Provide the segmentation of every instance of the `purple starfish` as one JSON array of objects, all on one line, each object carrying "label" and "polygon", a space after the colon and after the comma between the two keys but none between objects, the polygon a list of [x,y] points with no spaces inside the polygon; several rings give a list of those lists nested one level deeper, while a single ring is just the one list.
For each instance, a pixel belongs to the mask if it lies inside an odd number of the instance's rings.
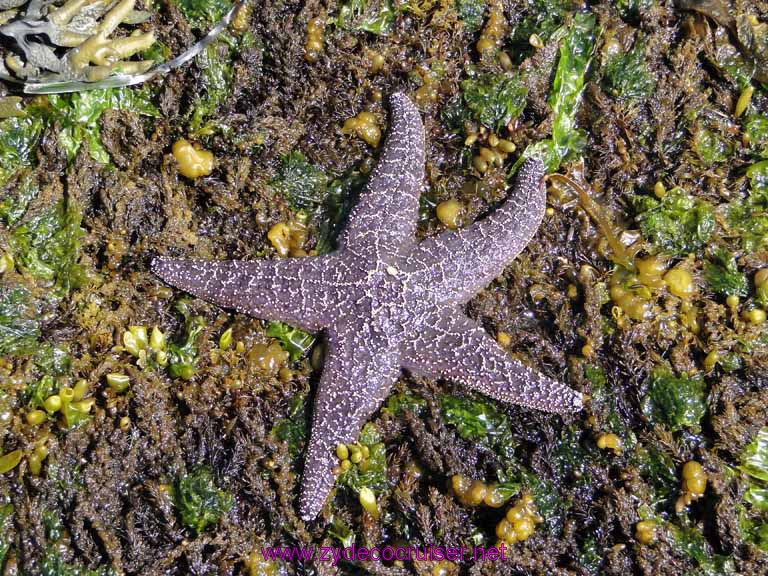
[{"label": "purple starfish", "polygon": [[387,397],[402,368],[426,377],[451,379],[500,401],[563,414],[581,409],[582,395],[511,358],[477,323],[465,315],[464,304],[500,274],[533,237],[544,215],[543,165],[537,160],[527,160],[521,168],[510,198],[490,216],[460,231],[448,231],[418,243],[415,238],[419,196],[423,188],[425,155],[424,130],[418,111],[404,94],[391,96],[391,126],[382,156],[350,218],[336,252],[323,256],[275,260],[237,261],[211,261],[159,258],[152,262],[153,271],[170,284],[223,307],[263,319],[284,321],[310,331],[326,331],[328,352],[316,396],[299,502],[301,518],[311,521],[320,511],[334,483],[335,446],[355,442],[364,423]]}]

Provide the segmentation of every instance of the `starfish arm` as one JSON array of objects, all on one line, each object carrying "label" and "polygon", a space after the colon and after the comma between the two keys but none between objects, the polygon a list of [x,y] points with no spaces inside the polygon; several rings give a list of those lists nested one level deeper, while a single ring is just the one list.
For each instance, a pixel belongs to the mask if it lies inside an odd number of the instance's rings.
[{"label": "starfish arm", "polygon": [[319,330],[327,325],[333,314],[332,310],[338,299],[333,288],[335,275],[331,257],[298,258],[274,260],[236,261],[209,261],[197,259],[176,259],[161,257],[153,260],[152,271],[169,284],[225,308],[231,308],[248,315],[267,320],[280,320],[308,330]]},{"label": "starfish arm", "polygon": [[350,214],[349,223],[340,240],[341,246],[369,258],[380,259],[401,254],[412,245],[418,216],[418,203],[424,180],[424,130],[419,112],[409,98],[400,92],[390,96],[391,126],[381,156],[358,202]]},{"label": "starfish arm", "polygon": [[299,504],[300,515],[306,522],[316,517],[322,508],[335,482],[333,468],[338,462],[335,455],[336,445],[355,443],[363,425],[387,396],[400,371],[398,350],[370,332],[370,327],[360,322],[341,332],[328,331],[328,352],[314,403],[311,431],[304,467]]},{"label": "starfish arm", "polygon": [[407,343],[404,351],[403,366],[413,372],[426,377],[451,379],[502,402],[516,404],[549,412],[566,413],[580,410],[582,406],[582,395],[566,386],[541,374],[508,355],[478,324],[453,307],[431,315],[417,338]]},{"label": "starfish arm", "polygon": [[511,194],[504,204],[489,216],[462,230],[445,232],[422,242],[409,256],[406,268],[414,273],[415,282],[431,287],[432,293],[452,302],[463,303],[501,274],[503,270],[522,250],[529,242],[539,227],[545,212],[545,193],[542,181],[544,174],[543,164],[538,159],[528,159],[521,167]]}]

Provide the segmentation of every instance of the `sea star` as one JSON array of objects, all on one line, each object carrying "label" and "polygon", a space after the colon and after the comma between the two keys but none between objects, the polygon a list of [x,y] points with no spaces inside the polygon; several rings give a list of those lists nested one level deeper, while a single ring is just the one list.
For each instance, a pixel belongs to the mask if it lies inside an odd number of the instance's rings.
[{"label": "sea star", "polygon": [[351,215],[335,252],[322,256],[274,260],[222,261],[158,258],[151,264],[155,273],[170,284],[223,307],[263,319],[284,321],[310,331],[326,331],[329,349],[316,395],[299,502],[300,517],[309,521],[318,515],[335,481],[333,471],[336,445],[355,442],[364,423],[387,397],[402,368],[422,376],[454,380],[495,399],[547,411],[563,413],[578,410],[582,405],[582,395],[511,358],[477,323],[465,315],[463,305],[501,273],[506,265],[524,248],[539,227],[545,208],[542,162],[530,158],[522,165],[510,198],[491,215],[460,231],[447,231],[418,243],[415,238],[419,196],[423,186],[425,156],[424,131],[419,112],[405,94],[391,96],[391,127],[380,160]]}]

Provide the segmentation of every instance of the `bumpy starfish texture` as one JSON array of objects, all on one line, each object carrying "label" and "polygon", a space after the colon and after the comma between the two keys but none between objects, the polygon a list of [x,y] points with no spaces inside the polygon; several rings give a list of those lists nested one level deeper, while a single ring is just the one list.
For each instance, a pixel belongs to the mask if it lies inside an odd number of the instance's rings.
[{"label": "bumpy starfish texture", "polygon": [[164,281],[223,307],[263,319],[280,320],[311,331],[325,330],[329,349],[316,395],[299,502],[300,517],[310,521],[320,512],[334,483],[334,455],[337,444],[355,442],[363,424],[387,397],[402,368],[426,377],[451,379],[498,400],[556,413],[576,411],[582,407],[582,395],[511,358],[477,323],[465,315],[463,304],[500,274],[533,237],[544,215],[543,165],[537,160],[528,160],[522,166],[509,199],[491,215],[460,231],[448,231],[417,244],[415,236],[419,197],[424,183],[424,130],[418,110],[403,93],[391,96],[391,129],[380,160],[351,215],[336,252],[324,256],[278,260],[212,261],[155,258],[152,268]]}]

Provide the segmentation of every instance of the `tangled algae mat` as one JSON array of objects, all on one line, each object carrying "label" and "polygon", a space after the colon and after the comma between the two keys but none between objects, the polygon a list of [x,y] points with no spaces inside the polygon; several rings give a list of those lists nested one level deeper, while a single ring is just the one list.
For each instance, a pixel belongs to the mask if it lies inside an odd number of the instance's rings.
[{"label": "tangled algae mat", "polygon": [[[140,87],[4,100],[0,134],[0,564],[3,574],[541,574],[756,575],[768,573],[768,474],[767,383],[768,226],[768,7],[758,2],[623,0],[585,5],[558,0],[350,1],[346,3],[249,2],[225,35],[188,66]],[[154,254],[252,258],[328,251],[377,154],[376,131],[386,132],[386,95],[405,90],[422,111],[428,140],[428,190],[422,198],[420,236],[471,223],[502,201],[520,156],[544,157],[551,173],[547,216],[532,244],[467,309],[512,353],[591,397],[584,412],[563,418],[492,402],[448,383],[402,376],[391,396],[366,427],[358,446],[342,448],[337,490],[317,522],[303,523],[295,511],[312,389],[320,369],[322,342],[293,328],[229,313],[164,286],[147,268]],[[493,546],[498,533],[511,543],[503,561],[318,562],[263,559],[260,548],[271,546]],[[161,61],[193,41],[228,9],[223,0],[165,0],[142,7],[153,15],[137,28],[156,31],[157,42],[134,59]],[[207,175],[185,178],[171,148],[182,138],[214,154],[215,168]],[[527,524],[503,525],[504,514],[528,501]]]}]

